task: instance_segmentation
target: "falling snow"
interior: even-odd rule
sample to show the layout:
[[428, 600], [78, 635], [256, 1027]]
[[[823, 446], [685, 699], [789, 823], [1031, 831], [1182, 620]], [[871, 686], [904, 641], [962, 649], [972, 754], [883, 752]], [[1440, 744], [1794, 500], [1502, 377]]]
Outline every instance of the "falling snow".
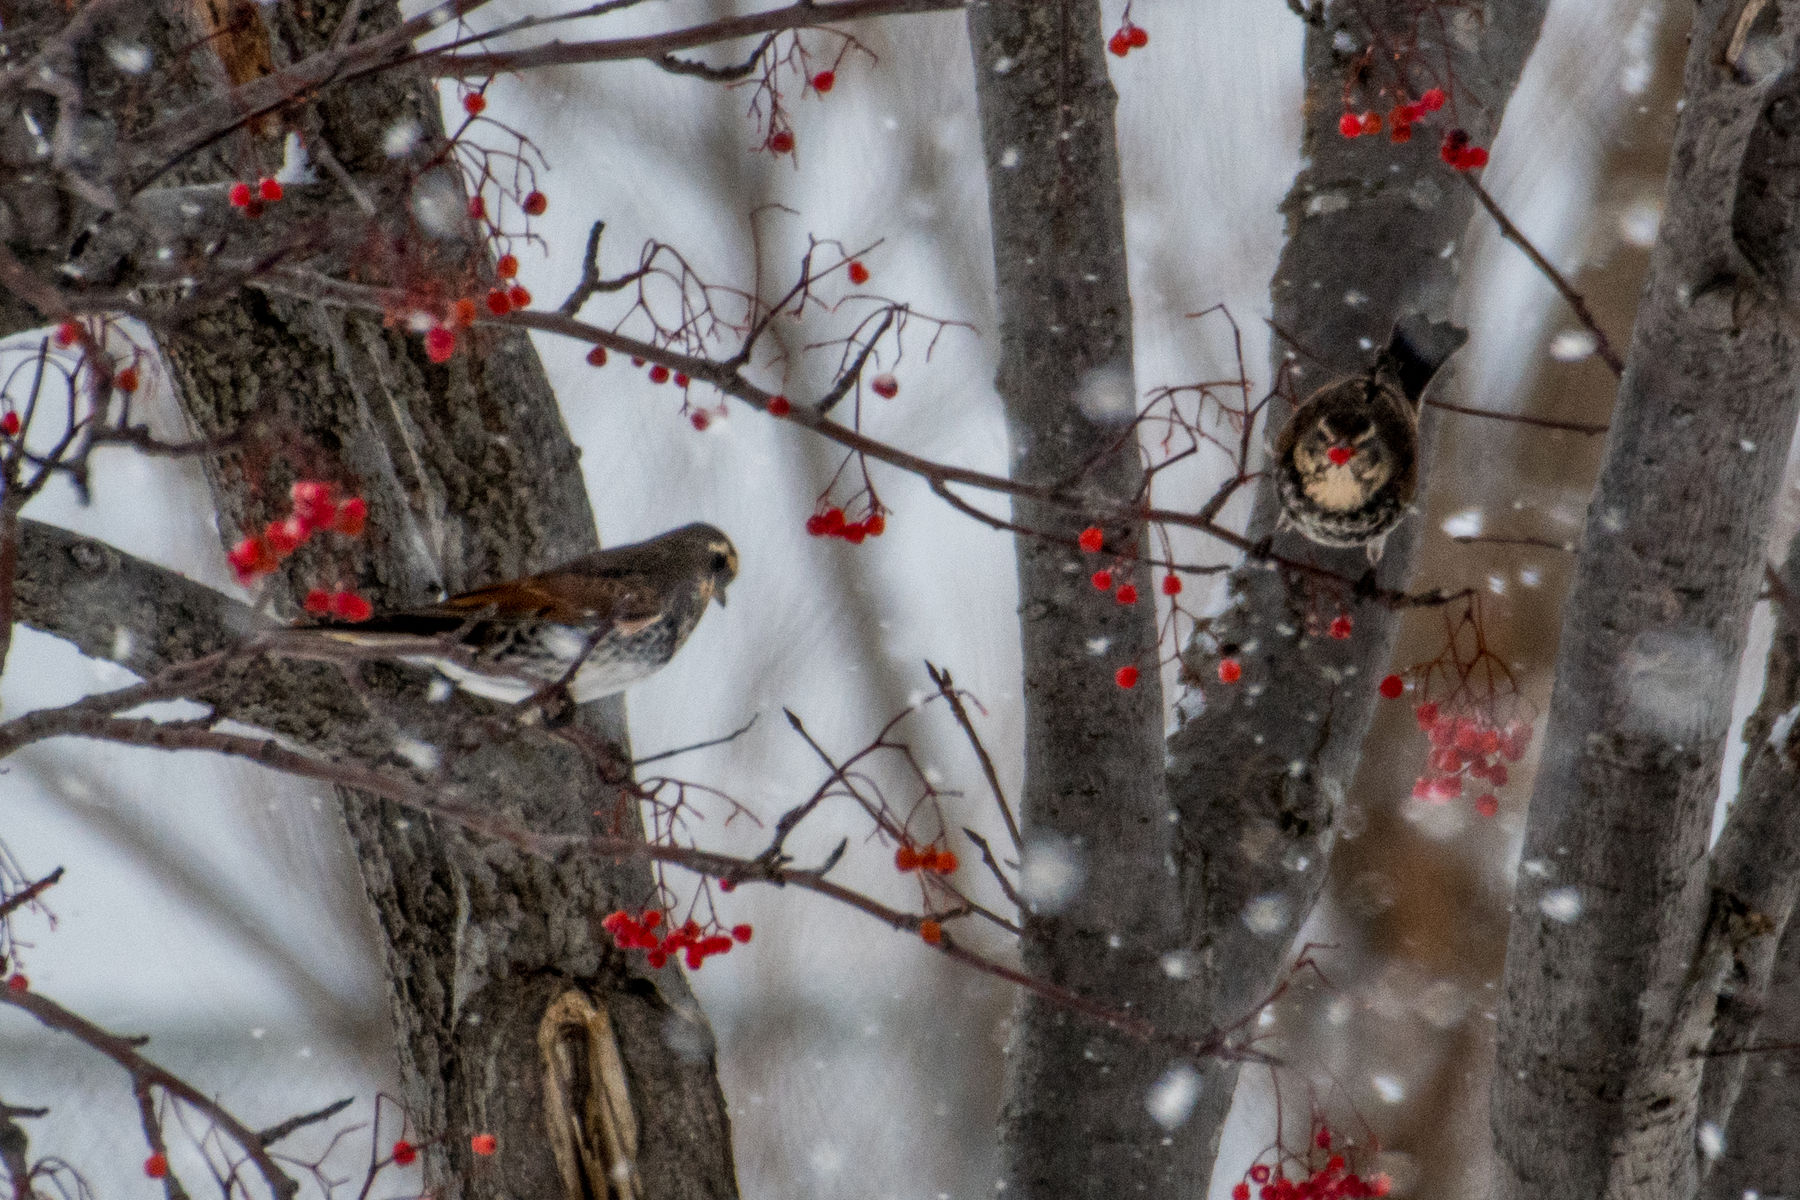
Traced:
[[1017, 889], [1033, 913], [1052, 915], [1062, 911], [1076, 895], [1083, 881], [1084, 873], [1078, 849], [1074, 844], [1054, 834], [1042, 834], [1027, 842], [1023, 851]]
[[1243, 909], [1242, 918], [1247, 928], [1260, 936], [1273, 936], [1281, 933], [1288, 928], [1290, 916], [1290, 906], [1286, 896], [1274, 893], [1269, 893], [1251, 900]]
[[1572, 885], [1549, 890], [1540, 898], [1539, 907], [1544, 916], [1554, 921], [1565, 924], [1572, 923], [1580, 917], [1583, 906], [1580, 890]]
[[1170, 1068], [1153, 1084], [1146, 1099], [1146, 1106], [1152, 1119], [1164, 1130], [1174, 1130], [1186, 1122], [1192, 1113], [1201, 1090], [1201, 1078], [1199, 1072], [1190, 1065], [1183, 1063]]
[[1479, 536], [1483, 528], [1483, 514], [1477, 509], [1467, 509], [1452, 515], [1443, 522], [1442, 529], [1445, 534], [1454, 538]]
[[1594, 354], [1599, 342], [1593, 333], [1585, 329], [1566, 329], [1557, 333], [1550, 342], [1549, 353], [1552, 358], [1561, 362], [1578, 362]]

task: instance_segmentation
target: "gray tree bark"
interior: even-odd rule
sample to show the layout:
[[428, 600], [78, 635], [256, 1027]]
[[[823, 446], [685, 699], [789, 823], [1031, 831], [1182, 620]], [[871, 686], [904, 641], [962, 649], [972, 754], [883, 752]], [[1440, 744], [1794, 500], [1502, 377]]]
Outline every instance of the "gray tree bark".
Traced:
[[1782, 478], [1800, 390], [1791, 301], [1800, 246], [1794, 225], [1800, 80], [1791, 32], [1759, 47], [1745, 5], [1714, 1], [1697, 7], [1663, 220], [1567, 608], [1540, 772], [1534, 789], [1507, 957], [1491, 1115], [1503, 1197], [1688, 1197], [1699, 1185], [1698, 1123], [1706, 1045], [1731, 955], [1728, 940], [1709, 936], [1708, 832], [1747, 618], [1762, 580], [1772, 500]]
[[[1229, 606], [1213, 623], [1220, 644], [1244, 664], [1242, 685], [1206, 688], [1206, 708], [1169, 738], [1169, 791], [1178, 809], [1186, 939], [1202, 969], [1191, 987], [1203, 1026], [1240, 1019], [1271, 991], [1289, 961], [1292, 937], [1309, 914], [1325, 881], [1340, 803], [1353, 778], [1377, 700], [1376, 679], [1393, 655], [1399, 614], [1349, 592], [1317, 600], [1266, 562], [1249, 561], [1231, 573]], [[1337, 130], [1350, 61], [1340, 46], [1398, 43], [1417, 27], [1421, 63], [1449, 63], [1459, 96], [1459, 117], [1475, 144], [1489, 144], [1539, 32], [1545, 3], [1498, 5], [1481, 24], [1441, 26], [1421, 19], [1413, 0], [1385, 0], [1374, 4], [1333, 5], [1305, 35], [1305, 165], [1283, 203], [1288, 238], [1271, 285], [1275, 326], [1298, 341], [1302, 358], [1276, 336], [1273, 370], [1288, 369], [1299, 399], [1333, 378], [1365, 370], [1398, 316], [1409, 311], [1444, 314], [1455, 288], [1460, 244], [1474, 209], [1473, 199], [1439, 160], [1437, 142], [1426, 134], [1399, 146], [1382, 137], [1346, 139]], [[1354, 580], [1369, 567], [1362, 550], [1329, 550], [1275, 527], [1280, 504], [1267, 480], [1258, 490], [1248, 532], [1285, 557], [1316, 562]], [[1239, 1065], [1221, 1059], [1208, 1063], [1195, 1123], [1206, 1146], [1215, 1147], [1230, 1105]], [[1403, 522], [1386, 543], [1377, 578], [1385, 587], [1404, 587], [1416, 563], [1422, 523], [1414, 517]], [[1338, 605], [1353, 615], [1353, 637], [1342, 641], [1308, 634], [1309, 606]], [[1262, 898], [1287, 916], [1275, 935], [1253, 931], [1242, 918], [1247, 904]], [[1428, 413], [1421, 435], [1421, 498], [1427, 484], [1434, 422]], [[1292, 409], [1279, 395], [1270, 405], [1266, 428], [1279, 429]]]
[[[612, 949], [598, 922], [609, 910], [650, 898], [647, 866], [570, 858], [548, 861], [358, 794], [343, 794], [345, 819], [387, 944], [391, 998], [409, 1107], [425, 1144], [426, 1190], [438, 1197], [605, 1195], [620, 1183], [560, 1167], [547, 1107], [557, 1055], [568, 1061], [618, 1050], [624, 1071], [636, 1132], [633, 1196], [697, 1198], [735, 1195], [731, 1148], [708, 1029], [677, 968], [652, 973]], [[253, 434], [207, 461], [225, 542], [282, 514], [294, 478], [328, 477], [369, 501], [370, 529], [352, 565], [309, 547], [289, 561], [289, 584], [343, 570], [375, 601], [402, 602], [551, 565], [597, 545], [572, 445], [529, 339], [521, 332], [474, 335], [453, 363], [430, 365], [418, 340], [371, 317], [242, 287], [157, 332], [184, 410], [205, 435]], [[350, 694], [336, 671], [284, 664], [271, 678], [239, 677], [200, 699], [315, 748], [392, 766], [403, 738], [438, 747], [454, 780], [490, 798], [495, 813], [543, 834], [612, 832], [593, 816], [622, 809], [594, 765], [538, 736], [481, 745], [479, 705], [429, 703], [416, 675], [374, 666], [363, 671], [369, 702]], [[250, 21], [222, 35], [201, 5], [89, 5], [97, 24], [51, 65], [69, 68], [69, 90], [24, 95], [37, 110], [62, 102], [77, 128], [106, 129], [114, 159], [79, 164], [94, 176], [128, 161], [132, 136], [185, 103], [326, 48], [348, 4], [241, 6]], [[444, 134], [431, 81], [399, 68], [334, 87], [282, 118], [252, 122], [164, 173], [158, 181], [213, 183], [274, 172], [289, 120], [301, 130], [332, 194], [325, 211], [368, 239], [430, 239], [402, 204], [367, 215], [356, 201], [405, 193], [401, 172], [435, 170], [428, 162], [392, 158], [382, 140], [399, 123], [416, 125], [424, 155], [442, 148]], [[137, 616], [114, 585], [147, 573], [118, 554], [74, 542], [28, 563], [19, 583], [19, 612], [91, 647]], [[252, 626], [240, 607], [163, 579], [128, 665], [148, 671], [243, 636]], [[44, 275], [109, 231], [74, 239], [95, 213], [7, 229], [9, 249]], [[119, 239], [108, 267], [123, 281], [166, 279], [167, 269], [129, 256], [158, 248], [153, 236]], [[124, 76], [101, 48], [112, 38], [148, 45], [162, 70], [142, 80]], [[7, 30], [55, 35], [69, 16], [61, 4], [9, 7]], [[452, 238], [423, 246], [418, 260], [446, 270], [469, 264], [473, 245]], [[596, 735], [624, 746], [623, 706], [614, 701], [578, 718]], [[365, 5], [364, 30], [394, 26], [395, 5]], [[362, 279], [393, 283], [379, 254], [364, 257]], [[471, 1154], [473, 1133], [497, 1137], [492, 1160]], [[315, 247], [341, 252], [327, 225], [315, 225]], [[545, 1023], [552, 1009], [605, 1016]]]
[[[969, 21], [986, 162], [1001, 333], [998, 387], [1007, 408], [1015, 478], [1053, 486], [1074, 481], [1097, 501], [1132, 503], [1144, 482], [1135, 439], [1082, 404], [1083, 389], [1110, 389], [1133, 397], [1131, 326], [1116, 148], [1098, 5], [1094, 0], [1002, 0], [971, 7]], [[1172, 1033], [1185, 1028], [1180, 993], [1158, 962], [1176, 943], [1179, 897], [1161, 762], [1162, 703], [1151, 575], [1137, 558], [1119, 569], [1145, 599], [1128, 607], [1089, 585], [1087, 576], [1099, 559], [1076, 548], [1083, 521], [1060, 506], [1021, 501], [1013, 519], [1047, 537], [1017, 539], [1024, 680], [1026, 768], [1021, 814], [1027, 854], [1061, 854], [1077, 861], [1083, 882], [1064, 908], [1026, 914], [1022, 955], [1031, 973], [1107, 1002]], [[1013, 1029], [1001, 1130], [1009, 1190], [1023, 1197], [1191, 1194], [1205, 1184], [1204, 1165], [1185, 1133], [1168, 1139], [1150, 1117], [1144, 1098], [1169, 1061], [1091, 1020], [1033, 997], [1021, 1000]], [[1106, 529], [1108, 554], [1141, 555], [1148, 543], [1141, 525]], [[1142, 671], [1136, 688], [1116, 687], [1112, 670], [1127, 663]]]

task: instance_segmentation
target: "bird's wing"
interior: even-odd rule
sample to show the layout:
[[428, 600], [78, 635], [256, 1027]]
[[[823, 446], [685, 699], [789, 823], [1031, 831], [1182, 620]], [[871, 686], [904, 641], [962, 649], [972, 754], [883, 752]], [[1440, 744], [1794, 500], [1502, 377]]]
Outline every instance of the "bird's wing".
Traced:
[[572, 625], [610, 625], [621, 632], [631, 633], [652, 623], [665, 608], [659, 593], [644, 574], [635, 571], [604, 574], [561, 568], [537, 575], [469, 591], [430, 605], [378, 614], [356, 628], [365, 632], [387, 631], [430, 635], [448, 632], [472, 624], [503, 626], [537, 619]]

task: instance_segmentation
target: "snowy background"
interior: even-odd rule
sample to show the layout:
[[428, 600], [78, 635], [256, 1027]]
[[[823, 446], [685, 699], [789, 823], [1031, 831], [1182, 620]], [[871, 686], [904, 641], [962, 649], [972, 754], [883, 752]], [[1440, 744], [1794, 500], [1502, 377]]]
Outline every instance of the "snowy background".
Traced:
[[[758, 154], [748, 95], [634, 63], [555, 70], [492, 85], [490, 109], [549, 151], [547, 255], [525, 254], [522, 281], [547, 306], [573, 286], [588, 224], [606, 220], [606, 270], [624, 269], [647, 238], [672, 242], [710, 280], [790, 279], [809, 234], [866, 246], [871, 290], [974, 327], [948, 332], [927, 361], [920, 336], [897, 369], [901, 395], [865, 409], [868, 432], [924, 456], [1004, 473], [985, 195], [966, 38], [958, 15], [867, 21], [851, 28], [880, 61], [851, 58], [829, 97], [793, 100], [797, 155]], [[766, 819], [816, 786], [816, 762], [779, 717], [792, 707], [826, 748], [848, 752], [928, 686], [922, 660], [946, 666], [988, 709], [981, 727], [1011, 794], [1019, 784], [1018, 658], [1012, 549], [1005, 538], [951, 512], [908, 476], [879, 472], [889, 532], [861, 546], [805, 537], [801, 525], [839, 461], [830, 447], [740, 407], [699, 433], [679, 414], [679, 396], [619, 362], [596, 372], [576, 346], [545, 339], [539, 345], [563, 403], [605, 541], [629, 542], [696, 519], [730, 532], [744, 563], [728, 609], [712, 611], [673, 665], [629, 694], [633, 741], [643, 755], [759, 723], [739, 741], [678, 760], [681, 777], [722, 785]], [[117, 1030], [151, 1034], [151, 1054], [261, 1124], [334, 1099], [394, 1086], [377, 954], [337, 822], [323, 790], [238, 764], [65, 741], [23, 751], [0, 774], [4, 841], [26, 874], [69, 868], [54, 896], [55, 930], [26, 921], [24, 963], [35, 987]], [[693, 982], [717, 1030], [744, 1194], [757, 1200], [974, 1200], [991, 1194], [1008, 991], [821, 899], [749, 888], [728, 899], [727, 918], [756, 924], [752, 946], [707, 964]], [[1318, 1095], [1353, 1107], [1395, 1152], [1383, 1157], [1401, 1192], [1459, 1195], [1482, 1163], [1489, 1033], [1528, 771], [1506, 789], [1498, 819], [1406, 798], [1424, 746], [1402, 705], [1379, 720], [1326, 903], [1303, 936], [1334, 942], [1336, 990], [1281, 1016], [1321, 1068]], [[1137, 0], [1150, 47], [1115, 61], [1140, 390], [1229, 373], [1229, 343], [1186, 315], [1222, 302], [1238, 317], [1257, 390], [1267, 385], [1267, 284], [1281, 244], [1277, 206], [1298, 167], [1300, 24], [1278, 0]], [[1656, 219], [1681, 37], [1643, 0], [1557, 0], [1484, 179], [1513, 217], [1583, 288], [1622, 347]], [[1611, 379], [1581, 348], [1548, 284], [1478, 219], [1456, 314], [1473, 331], [1450, 385], [1463, 404], [1603, 421]], [[1446, 418], [1427, 520], [1436, 528], [1572, 539], [1580, 527], [1599, 440]], [[78, 1162], [101, 1196], [150, 1194], [128, 1091], [105, 1063], [14, 1015], [0, 1018], [3, 1099], [56, 1109], [31, 1125], [35, 1148]], [[30, 514], [107, 539], [221, 588], [232, 588], [197, 471], [114, 451], [101, 460], [90, 508], [54, 489]], [[1457, 545], [1434, 533], [1420, 582], [1487, 582], [1494, 639], [1541, 707], [1567, 563], [1553, 551]], [[0, 688], [9, 715], [127, 681], [124, 673], [22, 630]], [[951, 823], [998, 831], [972, 758], [952, 727], [935, 714], [916, 725], [924, 761], [967, 798], [950, 803]], [[804, 859], [850, 836], [845, 881], [903, 903], [907, 886], [882, 853], [855, 853], [867, 828], [847, 809], [810, 821], [792, 847]], [[1220, 1197], [1271, 1132], [1268, 1078], [1247, 1076], [1214, 1190]], [[562, 36], [650, 32], [726, 14], [730, 5], [670, 0]], [[1420, 613], [1407, 627], [1402, 662], [1435, 654], [1438, 617]], [[696, 831], [705, 844], [759, 847], [759, 830], [714, 821]], [[772, 203], [795, 215], [763, 218], [756, 263], [747, 214]], [[843, 334], [827, 313], [788, 344]], [[496, 2], [481, 17], [498, 24], [529, 6]]]

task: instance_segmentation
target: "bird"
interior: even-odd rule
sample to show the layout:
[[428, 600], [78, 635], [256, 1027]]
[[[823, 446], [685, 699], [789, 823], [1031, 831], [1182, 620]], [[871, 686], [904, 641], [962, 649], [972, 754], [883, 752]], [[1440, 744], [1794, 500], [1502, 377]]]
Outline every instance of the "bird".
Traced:
[[642, 542], [592, 552], [542, 572], [465, 592], [426, 606], [376, 613], [362, 623], [298, 625], [290, 633], [323, 639], [368, 655], [433, 667], [470, 693], [504, 703], [515, 703], [562, 688], [578, 704], [619, 693], [665, 666], [698, 624], [712, 599], [725, 606], [727, 588], [737, 574], [740, 560], [728, 535], [712, 525], [694, 522]]
[[1324, 385], [1297, 408], [1279, 434], [1275, 446], [1275, 480], [1282, 511], [1282, 525], [1295, 527], [1312, 542], [1332, 548], [1366, 547], [1371, 561], [1379, 559], [1384, 540], [1404, 515], [1416, 492], [1419, 412], [1425, 390], [1442, 366], [1468, 338], [1465, 329], [1410, 313], [1396, 322], [1388, 343], [1369, 371]]

